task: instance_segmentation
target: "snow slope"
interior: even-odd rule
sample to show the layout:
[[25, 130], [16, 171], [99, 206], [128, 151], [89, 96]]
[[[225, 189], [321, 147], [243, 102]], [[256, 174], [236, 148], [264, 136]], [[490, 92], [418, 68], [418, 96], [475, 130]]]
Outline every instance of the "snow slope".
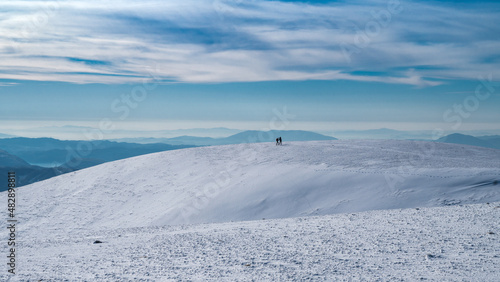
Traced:
[[67, 232], [83, 230], [234, 221], [318, 215], [384, 209], [403, 208], [500, 201], [500, 150], [430, 142], [349, 140], [335, 141], [294, 142], [276, 146], [272, 143], [248, 144], [195, 148], [151, 154], [113, 162], [60, 176], [18, 189], [18, 208], [22, 231], [50, 233], [63, 229]]
[[[39, 236], [23, 238], [18, 249], [18, 273], [12, 281], [300, 281], [308, 280], [325, 281], [500, 281], [500, 224], [500, 202], [487, 204], [450, 206], [446, 207], [379, 211], [311, 217], [208, 224], [115, 229], [104, 231], [84, 231], [70, 236], [64, 233], [49, 237]], [[0, 280], [5, 281], [9, 276], [4, 270], [0, 275]], [[101, 240], [103, 244], [92, 244], [96, 240]]]
[[[55, 281], [168, 281], [213, 279], [217, 281], [254, 280], [393, 280], [404, 279], [463, 280], [498, 281], [500, 219], [500, 150], [431, 142], [350, 140], [341, 141], [290, 142], [278, 147], [271, 143], [246, 144], [197, 148], [151, 154], [104, 164], [18, 188], [16, 193], [17, 233], [17, 272], [14, 281], [50, 280]], [[0, 252], [7, 255], [7, 244], [1, 244]], [[0, 273], [2, 282], [8, 277], [6, 270]], [[0, 263], [6, 264], [6, 255], [1, 255]], [[92, 244], [97, 239], [105, 243]]]

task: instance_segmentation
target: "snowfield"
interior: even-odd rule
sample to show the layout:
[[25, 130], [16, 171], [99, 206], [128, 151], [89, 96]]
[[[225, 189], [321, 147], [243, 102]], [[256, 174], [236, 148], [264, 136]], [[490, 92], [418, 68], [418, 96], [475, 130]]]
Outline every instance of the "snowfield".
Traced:
[[[108, 163], [60, 176], [17, 189], [16, 198], [18, 275], [14, 278], [23, 281], [40, 279], [65, 280], [205, 280], [300, 280], [399, 279], [466, 280], [499, 281], [500, 245], [498, 240], [500, 217], [500, 150], [441, 143], [405, 141], [337, 140], [333, 141], [291, 142], [278, 147], [271, 143], [247, 144], [195, 148], [151, 154]], [[0, 248], [7, 255], [7, 243]], [[9, 277], [6, 269], [0, 278]], [[103, 244], [92, 244], [100, 239]]]
[[[21, 240], [18, 249], [19, 258], [18, 273], [13, 281], [105, 281], [271, 281], [309, 280], [318, 281], [410, 281], [422, 280], [443, 281], [500, 281], [500, 226], [500, 202], [496, 203], [415, 209], [377, 211], [298, 218], [192, 225], [114, 229], [105, 231], [84, 231], [70, 235], [61, 230], [60, 234], [49, 236], [30, 236]], [[5, 270], [0, 277], [4, 281], [8, 276]], [[92, 244], [96, 240], [101, 240], [103, 244]]]

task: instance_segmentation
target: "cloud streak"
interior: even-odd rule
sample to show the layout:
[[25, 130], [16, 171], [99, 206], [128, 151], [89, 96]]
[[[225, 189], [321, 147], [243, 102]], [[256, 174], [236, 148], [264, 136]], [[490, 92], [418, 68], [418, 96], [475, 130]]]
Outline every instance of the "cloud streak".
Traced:
[[[62, 81], [76, 83], [120, 83], [139, 82], [151, 76], [151, 69], [155, 69], [155, 76], [167, 81], [187, 82], [192, 83], [285, 80], [338, 80], [371, 81], [413, 85], [422, 87], [438, 85], [451, 80], [475, 80], [479, 74], [489, 73], [496, 74], [500, 64], [500, 27], [497, 23], [500, 5], [495, 3], [452, 5], [432, 2], [380, 1], [316, 4], [297, 2], [263, 1], [140, 1], [77, 1], [10, 1], [2, 4], [0, 31], [0, 79], [21, 80]], [[378, 75], [362, 75], [361, 72], [374, 72]]]

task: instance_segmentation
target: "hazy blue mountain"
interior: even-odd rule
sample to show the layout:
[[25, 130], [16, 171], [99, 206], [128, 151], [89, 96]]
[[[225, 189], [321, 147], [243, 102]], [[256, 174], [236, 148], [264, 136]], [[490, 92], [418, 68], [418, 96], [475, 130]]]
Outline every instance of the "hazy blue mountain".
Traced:
[[163, 142], [168, 144], [175, 145], [189, 144], [194, 145], [200, 146], [213, 145], [217, 144], [217, 140], [225, 139], [223, 138], [199, 137], [193, 136], [178, 136], [180, 137], [169, 138], [165, 138]]
[[22, 159], [14, 155], [7, 153], [6, 151], [0, 150], [0, 167], [17, 168], [24, 167], [28, 167], [31, 165]]
[[[51, 168], [43, 167], [32, 165], [17, 156], [8, 153], [0, 149], [0, 175], [6, 175], [10, 171], [14, 171], [16, 174], [16, 185], [19, 187], [43, 180], [65, 173], [89, 167], [105, 162], [101, 160], [89, 159], [72, 160], [76, 165], [67, 164]], [[8, 189], [5, 185], [0, 185], [0, 192]]]
[[276, 137], [282, 137], [283, 142], [292, 141], [309, 141], [332, 140], [338, 140], [333, 137], [320, 134], [314, 132], [297, 130], [290, 130], [284, 131], [272, 130], [270, 131], [246, 131], [224, 138], [218, 139], [226, 144], [248, 143], [269, 142], [275, 142]]
[[214, 138], [208, 137], [186, 136], [178, 136], [180, 137], [166, 138], [151, 138], [153, 137], [145, 138], [124, 138], [111, 140], [111, 141], [143, 144], [161, 143], [173, 145], [190, 145], [201, 146], [212, 145], [216, 142]]
[[498, 140], [500, 139], [500, 135], [491, 135], [487, 136], [478, 136], [477, 138], [481, 139], [482, 140]]
[[[10, 171], [14, 171], [16, 174], [16, 183], [18, 187], [30, 184], [39, 181], [43, 180], [68, 172], [72, 171], [72, 169], [62, 167], [57, 169], [47, 168], [36, 166], [31, 165], [22, 159], [14, 155], [8, 153], [0, 149], [0, 175], [6, 175]], [[6, 185], [0, 185], [0, 191], [4, 191], [8, 189]]]
[[385, 128], [379, 128], [381, 129], [357, 130], [346, 130], [328, 131], [322, 132], [326, 134], [335, 136], [342, 139], [394, 139], [398, 140], [413, 139], [431, 139], [432, 131], [404, 131]]
[[16, 136], [6, 134], [0, 133], [0, 138], [12, 138]]
[[[127, 140], [131, 138], [136, 138], [140, 139], [145, 136], [156, 138], [170, 138], [178, 136], [188, 135], [191, 136], [219, 138], [226, 137], [243, 131], [244, 130], [233, 129], [220, 127], [218, 128], [198, 128], [186, 129], [164, 130], [113, 130], [112, 132], [106, 133], [107, 139], [112, 139], [121, 142], [138, 142], [136, 141]], [[82, 138], [84, 132], [95, 132], [99, 130], [98, 128], [79, 126], [73, 126], [68, 125], [64, 126], [54, 126], [42, 127], [31, 130], [33, 132], [43, 135], [49, 134], [51, 136], [64, 136], [70, 139], [77, 139]], [[122, 138], [121, 136], [127, 136], [130, 138]]]
[[[73, 171], [72, 169], [67, 168], [63, 167], [53, 168], [48, 168], [29, 165], [31, 166], [14, 168], [10, 167], [0, 167], [0, 175], [7, 175], [7, 172], [12, 171], [16, 172], [16, 183], [17, 187], [23, 186], [40, 181], [65, 173]], [[0, 192], [7, 190], [6, 185], [0, 185]]]
[[100, 163], [151, 153], [190, 147], [193, 147], [189, 145], [172, 145], [160, 143], [156, 144], [145, 144], [123, 143], [108, 141], [67, 141], [48, 138], [22, 138], [18, 138], [0, 139], [0, 149], [4, 150], [11, 154], [21, 158], [32, 165], [49, 164], [53, 163], [53, 166], [74, 164], [68, 168], [81, 168], [82, 163]]
[[5, 138], [12, 138], [16, 137], [16, 136], [8, 134], [0, 133], [0, 139]]
[[44, 151], [53, 149], [64, 148], [65, 145], [76, 145], [78, 141], [64, 141], [56, 139], [50, 138], [34, 138], [16, 137], [14, 138], [0, 139], [0, 149], [7, 151], [12, 154], [17, 154], [17, 152], [28, 151], [34, 151], [32, 150], [40, 151]]
[[201, 128], [189, 129], [167, 130], [161, 131], [162, 134], [173, 136], [189, 136], [204, 137], [221, 138], [239, 133], [243, 131], [243, 130], [224, 128], [223, 126], [218, 128]]
[[[17, 185], [22, 186], [53, 177], [65, 173], [89, 167], [107, 162], [145, 154], [177, 149], [183, 148], [194, 147], [189, 145], [145, 144], [122, 143], [107, 141], [67, 141], [48, 138], [18, 138], [0, 139], [0, 175], [6, 175], [8, 171], [15, 171], [17, 176]], [[40, 167], [41, 164], [51, 167]]]
[[347, 131], [342, 131], [340, 132], [353, 133], [359, 133], [361, 132], [376, 135], [382, 135], [399, 134], [406, 133], [405, 131], [401, 131], [387, 128], [381, 128], [379, 129], [373, 129], [354, 131], [355, 130]]
[[435, 141], [441, 142], [459, 144], [476, 146], [483, 147], [500, 149], [500, 143], [495, 143], [496, 138], [495, 140], [494, 138], [485, 140], [478, 137], [456, 133], [442, 137]]
[[489, 136], [478, 136], [477, 138], [481, 139], [482, 140], [486, 141], [496, 148], [500, 149], [500, 135], [491, 135]]
[[270, 131], [245, 131], [223, 138], [198, 137], [194, 136], [182, 136], [171, 138], [139, 138], [119, 139], [131, 142], [144, 143], [164, 143], [174, 145], [194, 145], [198, 146], [217, 145], [224, 145], [245, 143], [274, 142], [276, 138], [281, 136], [284, 142], [291, 141], [309, 141], [332, 140], [336, 140], [336, 138], [308, 131], [293, 130], [283, 131], [274, 130]]

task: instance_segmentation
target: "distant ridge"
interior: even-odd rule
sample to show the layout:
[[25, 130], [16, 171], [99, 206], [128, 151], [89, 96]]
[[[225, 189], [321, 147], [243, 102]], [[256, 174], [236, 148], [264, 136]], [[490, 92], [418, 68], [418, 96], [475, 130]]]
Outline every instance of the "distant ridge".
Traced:
[[[59, 168], [55, 169], [51, 168], [45, 168], [31, 165], [27, 162], [20, 158], [14, 155], [7, 153], [6, 151], [0, 150], [0, 175], [7, 175], [7, 173], [12, 171], [16, 173], [16, 186], [18, 187], [30, 184], [39, 181], [44, 180], [70, 171], [72, 171], [66, 168]], [[5, 184], [0, 186], [0, 191], [4, 191], [8, 189]]]
[[482, 140], [500, 140], [500, 135], [489, 135], [487, 136], [480, 136], [476, 138], [478, 138]]
[[0, 133], [0, 139], [3, 138], [12, 138], [16, 136], [6, 134]]
[[[0, 139], [0, 175], [6, 175], [7, 171], [15, 170], [18, 176], [17, 181], [17, 186], [23, 186], [69, 172], [86, 168], [107, 162], [136, 156], [146, 154], [183, 148], [194, 147], [190, 145], [146, 144], [122, 143], [107, 141], [68, 141], [49, 138], [32, 138], [16, 137]], [[4, 189], [3, 185], [0, 189]]]
[[[217, 138], [222, 137], [226, 137], [243, 131], [243, 130], [220, 127], [214, 128], [200, 128], [178, 129], [154, 130], [129, 130], [117, 129], [106, 134], [109, 139], [121, 139], [128, 135], [128, 138], [140, 138], [144, 137], [163, 138], [169, 138], [187, 135], [192, 136]], [[54, 138], [59, 138], [57, 136], [62, 136], [70, 140], [76, 140], [80, 139], [83, 133], [87, 131], [90, 132], [95, 132], [100, 129], [94, 127], [66, 125], [64, 126], [50, 126], [38, 128], [34, 131], [38, 134], [48, 134]], [[122, 136], [124, 137], [117, 137]]]
[[435, 141], [440, 142], [458, 144], [476, 146], [489, 148], [500, 149], [500, 136], [493, 136], [477, 137], [456, 133], [442, 137]]
[[336, 140], [336, 138], [329, 136], [309, 131], [295, 130], [274, 130], [266, 131], [248, 130], [227, 137], [219, 138], [188, 136], [182, 136], [171, 138], [132, 138], [116, 139], [112, 141], [119, 141], [143, 143], [163, 143], [173, 145], [194, 145], [198, 146], [217, 145], [224, 145], [248, 143], [274, 142], [276, 138], [281, 136], [284, 142], [291, 141], [311, 141]]
[[[151, 153], [190, 147], [194, 147], [190, 145], [147, 144], [139, 144], [119, 142], [114, 142], [106, 140], [96, 141], [75, 141], [61, 140], [50, 138], [31, 138], [17, 137], [15, 138], [0, 139], [0, 149], [8, 152], [21, 158], [31, 164], [39, 165], [44, 164], [59, 164], [68, 163], [75, 158], [81, 160], [86, 159], [88, 164], [93, 163], [97, 164], [110, 161]], [[79, 164], [70, 168], [81, 168]]]
[[327, 131], [325, 133], [330, 135], [335, 136], [341, 139], [394, 139], [398, 140], [413, 139], [429, 139], [430, 136], [432, 136], [432, 132], [423, 130], [424, 131], [405, 131], [397, 130], [386, 128], [381, 128], [379, 129], [355, 130], [336, 130], [331, 132]]
[[1, 150], [0, 151], [0, 167], [13, 168], [28, 167], [31, 165], [22, 159], [5, 151]]
[[293, 130], [284, 131], [274, 130], [269, 131], [245, 131], [222, 139], [232, 142], [248, 143], [269, 142], [273, 142], [278, 137], [282, 137], [284, 141], [312, 141], [333, 140], [337, 140], [336, 138], [309, 131]]

